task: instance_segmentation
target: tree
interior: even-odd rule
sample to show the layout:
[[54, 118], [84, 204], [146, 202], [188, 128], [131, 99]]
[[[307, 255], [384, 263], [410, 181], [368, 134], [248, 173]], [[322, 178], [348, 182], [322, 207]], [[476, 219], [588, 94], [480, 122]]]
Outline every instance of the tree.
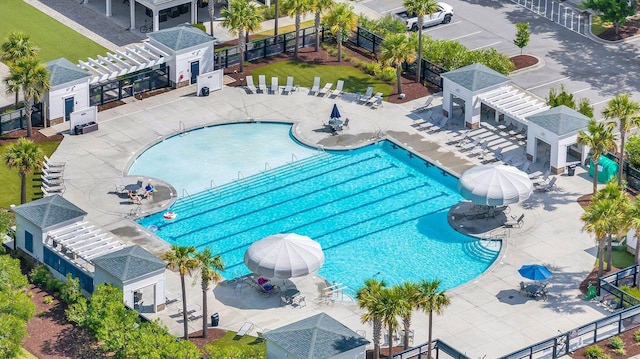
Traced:
[[216, 283], [222, 279], [221, 275], [218, 271], [223, 271], [225, 266], [221, 259], [220, 255], [213, 256], [209, 248], [206, 248], [201, 252], [196, 253], [195, 258], [197, 259], [200, 272], [202, 292], [203, 296], [203, 337], [206, 338], [207, 334], [208, 306], [207, 295], [211, 282]]
[[4, 79], [6, 86], [14, 88], [18, 87], [22, 90], [27, 126], [27, 137], [32, 137], [32, 123], [31, 116], [33, 111], [32, 107], [34, 103], [40, 101], [44, 93], [50, 89], [51, 85], [49, 78], [49, 72], [45, 65], [40, 63], [38, 59], [34, 58], [25, 58], [17, 61], [14, 66], [11, 66], [9, 75]]
[[254, 32], [260, 29], [263, 18], [258, 8], [252, 3], [250, 3], [246, 0], [231, 0], [228, 7], [223, 8], [220, 15], [224, 17], [221, 25], [228, 28], [230, 33], [238, 36], [238, 45], [240, 61], [240, 72], [243, 73], [244, 69], [244, 64], [245, 58], [244, 54], [245, 48], [245, 32], [247, 33]]
[[295, 21], [295, 28], [294, 51], [294, 59], [297, 60], [298, 58], [299, 36], [301, 17], [312, 9], [314, 0], [284, 0], [283, 5], [283, 9], [288, 16], [294, 17]]
[[578, 112], [582, 114], [591, 119], [594, 117], [594, 109], [590, 102], [588, 98], [581, 98], [576, 109]]
[[18, 141], [13, 143], [6, 148], [4, 155], [5, 164], [10, 168], [17, 168], [21, 183], [21, 204], [27, 203], [26, 194], [27, 186], [26, 181], [27, 175], [36, 170], [40, 169], [44, 154], [39, 146], [30, 140], [23, 138], [19, 138]]
[[384, 39], [381, 46], [381, 54], [380, 58], [382, 62], [386, 63], [396, 68], [397, 86], [398, 95], [402, 93], [402, 64], [405, 62], [412, 63], [416, 58], [415, 48], [411, 44], [408, 38], [403, 34], [391, 34]]
[[[618, 169], [618, 185], [622, 187], [624, 165], [625, 141], [626, 135], [634, 127], [640, 126], [640, 103], [634, 101], [629, 98], [629, 94], [625, 93], [621, 93], [609, 101], [602, 112], [603, 116], [607, 119], [618, 119], [620, 135], [620, 145], [619, 149], [620, 157]], [[615, 126], [615, 121], [610, 121], [609, 126]]]
[[398, 314], [402, 319], [403, 329], [404, 329], [403, 346], [405, 350], [409, 348], [410, 330], [413, 310], [420, 301], [420, 293], [421, 293], [417, 284], [412, 282], [405, 282], [401, 284], [394, 286], [393, 290], [397, 291], [402, 299], [399, 303]]
[[417, 15], [418, 37], [418, 57], [416, 72], [416, 82], [420, 82], [421, 78], [422, 43], [422, 29], [424, 25], [424, 17], [432, 15], [439, 11], [438, 6], [435, 0], [404, 0], [404, 5], [406, 8], [408, 13], [413, 13]]
[[390, 354], [393, 353], [393, 342], [394, 334], [397, 330], [398, 324], [397, 316], [401, 313], [402, 303], [403, 299], [400, 292], [391, 288], [384, 288], [381, 293], [379, 310], [382, 320], [387, 325], [388, 335], [387, 341], [389, 344], [389, 348]]
[[391, 14], [388, 14], [384, 16], [376, 19], [370, 19], [364, 16], [360, 16], [358, 19], [358, 26], [376, 34], [384, 38], [391, 33], [406, 33], [406, 26], [402, 20]]
[[[628, 210], [628, 215], [630, 219], [629, 223], [629, 227], [635, 230], [635, 238], [636, 242], [635, 251], [635, 263], [636, 265], [640, 264], [640, 200], [636, 198], [636, 199], [633, 203], [629, 205]], [[640, 276], [636, 276], [636, 287], [640, 287]]]
[[632, 134], [627, 140], [625, 144], [625, 150], [626, 154], [625, 155], [631, 166], [637, 169], [640, 169], [640, 136], [637, 134]]
[[380, 345], [382, 325], [383, 318], [381, 312], [381, 298], [386, 287], [386, 283], [373, 278], [365, 280], [364, 287], [362, 287], [357, 291], [356, 296], [359, 308], [364, 309], [365, 313], [361, 317], [362, 323], [371, 322], [373, 329], [373, 341], [374, 345], [373, 354], [373, 359], [379, 359], [380, 353]]
[[188, 338], [188, 320], [186, 304], [187, 300], [186, 295], [185, 275], [189, 274], [198, 267], [198, 261], [193, 257], [196, 252], [195, 247], [189, 246], [171, 245], [171, 251], [167, 252], [163, 255], [163, 260], [167, 261], [167, 267], [172, 270], [178, 269], [181, 279], [181, 285], [183, 309], [183, 331], [184, 329], [183, 337], [186, 341]]
[[516, 46], [521, 49], [521, 56], [523, 52], [523, 48], [527, 46], [530, 40], [530, 30], [529, 23], [516, 23], [516, 33], [515, 38], [513, 41]]
[[587, 8], [594, 10], [599, 13], [600, 17], [603, 22], [609, 22], [614, 23], [615, 33], [619, 35], [619, 27], [627, 22], [627, 17], [635, 15], [636, 7], [636, 1], [616, 0], [584, 0], [583, 5]]
[[[39, 50], [30, 40], [30, 35], [20, 32], [11, 32], [1, 47], [1, 52], [0, 59], [10, 67], [13, 67], [20, 60], [36, 57]], [[17, 89], [9, 83], [7, 89], [7, 93], [15, 93], [15, 106], [18, 106], [19, 85]]]
[[419, 295], [421, 299], [418, 303], [418, 307], [429, 314], [429, 321], [428, 326], [429, 330], [428, 339], [428, 347], [427, 358], [431, 358], [431, 346], [433, 330], [433, 314], [441, 315], [446, 307], [450, 304], [450, 299], [445, 291], [440, 291], [441, 280], [436, 280], [430, 281], [422, 280], [418, 285], [420, 293]]
[[19, 352], [22, 340], [27, 336], [26, 323], [35, 314], [35, 306], [28, 297], [26, 290], [28, 283], [26, 276], [22, 274], [20, 267], [20, 261], [7, 255], [0, 255], [0, 357], [5, 358], [13, 358]]
[[555, 107], [563, 105], [572, 109], [576, 108], [575, 100], [574, 99], [573, 94], [568, 93], [562, 84], [559, 91], [555, 88], [551, 88], [549, 91], [549, 95], [545, 102], [551, 107]]
[[329, 26], [332, 33], [336, 38], [338, 46], [338, 62], [342, 62], [342, 48], [343, 36], [346, 32], [354, 30], [357, 24], [357, 16], [352, 12], [353, 8], [350, 4], [344, 3], [338, 3], [324, 16], [323, 21]]
[[216, 0], [208, 0], [207, 3], [207, 7], [210, 17], [210, 34], [213, 38], [214, 36], [214, 30], [215, 10], [215, 6]]
[[320, 48], [320, 33], [322, 30], [321, 17], [324, 12], [331, 9], [335, 3], [333, 0], [312, 0], [312, 10], [315, 15], [314, 24], [316, 33], [315, 34], [315, 51], [318, 52]]
[[611, 130], [611, 128], [604, 123], [592, 119], [589, 123], [587, 128], [587, 132], [580, 130], [577, 139], [578, 144], [590, 147], [591, 151], [591, 158], [593, 162], [594, 169], [593, 184], [593, 194], [597, 193], [598, 179], [598, 173], [597, 169], [601, 155], [606, 152], [614, 150], [616, 149], [615, 137]]

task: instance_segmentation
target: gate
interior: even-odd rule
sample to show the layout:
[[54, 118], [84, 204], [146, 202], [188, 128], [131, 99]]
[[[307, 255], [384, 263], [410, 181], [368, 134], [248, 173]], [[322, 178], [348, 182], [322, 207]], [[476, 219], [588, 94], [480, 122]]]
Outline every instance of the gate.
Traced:
[[513, 2], [553, 22], [562, 26], [583, 36], [587, 37], [591, 26], [591, 14], [586, 11], [581, 11], [563, 3], [551, 0], [510, 0]]

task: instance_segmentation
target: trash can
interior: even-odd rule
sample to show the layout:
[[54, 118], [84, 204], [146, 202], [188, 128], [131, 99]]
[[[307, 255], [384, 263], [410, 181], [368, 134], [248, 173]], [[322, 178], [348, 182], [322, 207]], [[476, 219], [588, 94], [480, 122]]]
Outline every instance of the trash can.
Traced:
[[202, 87], [201, 92], [201, 96], [208, 96], [210, 91], [209, 88], [210, 87]]
[[573, 164], [568, 166], [567, 167], [567, 172], [568, 176], [574, 176], [575, 174], [575, 169], [577, 166], [577, 164]]
[[217, 327], [219, 324], [219, 314], [217, 313], [215, 313], [211, 315], [211, 326], [213, 327]]

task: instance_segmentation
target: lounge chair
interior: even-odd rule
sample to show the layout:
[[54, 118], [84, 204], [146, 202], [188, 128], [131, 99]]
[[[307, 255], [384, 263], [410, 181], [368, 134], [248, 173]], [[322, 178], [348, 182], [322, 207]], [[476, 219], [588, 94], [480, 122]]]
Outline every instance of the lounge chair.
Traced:
[[257, 89], [255, 85], [254, 86], [253, 77], [251, 76], [247, 76], [246, 79], [246, 88], [247, 90], [253, 92], [251, 93], [256, 93], [257, 91]]
[[189, 314], [189, 320], [194, 320], [199, 319], [203, 317], [203, 313], [200, 309]]
[[480, 137], [478, 136], [476, 136], [473, 141], [462, 146], [461, 151], [466, 151], [474, 149], [480, 142]]
[[364, 103], [365, 103], [371, 98], [373, 91], [373, 87], [368, 87], [364, 95], [363, 95], [359, 98], [359, 102]]
[[248, 334], [253, 328], [254, 326], [254, 324], [250, 322], [245, 322], [242, 326], [238, 331], [236, 335], [241, 337]]
[[504, 222], [504, 226], [510, 228], [519, 228], [523, 226], [524, 222], [524, 218], [525, 214], [524, 213], [520, 215], [520, 217], [511, 216], [511, 219], [508, 220]]
[[542, 171], [538, 171], [531, 173], [528, 175], [531, 180], [535, 180], [542, 176], [544, 176], [544, 182], [548, 178], [550, 174], [550, 170], [549, 169], [543, 173]]
[[318, 95], [323, 96], [323, 97], [327, 94], [328, 94], [331, 89], [333, 85], [333, 83], [326, 83], [324, 87], [318, 91]]
[[293, 83], [294, 79], [292, 76], [288, 76], [287, 78], [287, 82], [284, 88], [282, 93], [284, 94], [286, 93], [287, 95], [290, 94], [293, 89]]
[[172, 303], [181, 301], [181, 295], [179, 294], [173, 294], [169, 292], [166, 292], [165, 303], [166, 304], [170, 304]]
[[432, 102], [433, 101], [433, 97], [431, 96], [429, 96], [424, 104], [419, 105], [414, 107], [411, 111], [414, 112], [422, 112], [428, 109]]
[[266, 93], [268, 90], [266, 83], [266, 76], [264, 75], [259, 75], [259, 87], [258, 85], [259, 90], [263, 93]]
[[330, 96], [334, 96], [336, 97], [341, 95], [343, 91], [344, 83], [344, 81], [342, 80], [338, 80], [337, 83], [336, 88], [331, 92]]
[[557, 177], [553, 177], [548, 183], [544, 183], [536, 186], [535, 189], [537, 191], [543, 192], [547, 192], [552, 190], [556, 188], [556, 183]]
[[372, 108], [377, 109], [379, 107], [383, 107], [383, 102], [382, 97], [378, 97], [376, 101], [372, 104]]
[[437, 124], [430, 132], [434, 133], [437, 132], [444, 130], [447, 126], [449, 119], [448, 117], [443, 117]]
[[520, 166], [520, 170], [524, 172], [528, 172], [529, 170], [530, 165], [532, 164], [531, 161], [525, 161], [525, 162], [522, 166], [521, 168]]
[[44, 183], [43, 182], [42, 187], [48, 191], [46, 192], [65, 192], [63, 191], [67, 188], [64, 185], [64, 183], [61, 183], [53, 185], [50, 186]]
[[486, 140], [481, 142], [479, 147], [477, 146], [468, 154], [473, 156], [478, 155], [480, 158], [481, 156], [481, 155], [487, 151], [488, 143]]
[[278, 77], [272, 77], [271, 84], [270, 92], [274, 94], [276, 94], [279, 92]]
[[62, 167], [56, 167], [50, 166], [45, 160], [43, 163], [43, 169], [47, 170], [50, 173], [60, 173], [64, 171], [64, 166]]
[[42, 183], [50, 187], [62, 184], [65, 181], [61, 178], [48, 178], [43, 175], [41, 175]]
[[48, 166], [53, 167], [64, 167], [66, 163], [64, 162], [54, 162], [50, 160], [47, 155], [44, 155], [44, 162], [47, 163]]
[[378, 99], [382, 97], [382, 93], [378, 92], [376, 94], [367, 101], [367, 104], [373, 105]]
[[310, 94], [313, 94], [318, 92], [319, 91], [320, 83], [320, 77], [314, 77], [314, 81], [312, 86], [310, 90]]
[[470, 131], [468, 129], [461, 132], [452, 138], [451, 142], [455, 142], [456, 143], [456, 147], [461, 147], [466, 139]]
[[342, 125], [343, 127], [347, 127], [347, 128], [349, 127], [349, 123], [350, 119], [348, 118], [347, 117]]
[[48, 179], [55, 179], [64, 177], [62, 172], [51, 173], [47, 171], [47, 170], [43, 168], [42, 171], [42, 176], [46, 177]]
[[496, 160], [500, 160], [503, 159], [502, 148], [503, 147], [498, 147], [494, 153], [494, 156]]
[[63, 189], [60, 191], [52, 191], [46, 190], [48, 189], [43, 186], [41, 186], [41, 190], [43, 194], [43, 197], [46, 197], [51, 196], [55, 194], [60, 194], [61, 196], [64, 192], [64, 189]]

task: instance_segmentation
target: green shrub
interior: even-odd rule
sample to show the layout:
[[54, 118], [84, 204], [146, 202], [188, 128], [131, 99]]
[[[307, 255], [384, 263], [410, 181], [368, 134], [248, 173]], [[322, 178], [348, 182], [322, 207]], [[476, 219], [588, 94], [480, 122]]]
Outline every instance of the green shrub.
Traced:
[[613, 351], [615, 354], [623, 356], [626, 355], [626, 349], [622, 348], [618, 348], [620, 349], [613, 349]]
[[392, 82], [396, 82], [396, 69], [392, 67], [384, 67], [379, 75], [379, 78], [385, 81]]
[[601, 359], [604, 353], [604, 350], [597, 345], [595, 343], [594, 345], [587, 347], [585, 351], [585, 355], [587, 359]]
[[639, 330], [634, 333], [634, 337], [633, 338], [634, 342], [640, 342], [640, 330]]
[[623, 341], [619, 336], [615, 336], [611, 338], [610, 337], [609, 346], [613, 349], [624, 349], [624, 345], [625, 346]]
[[[275, 7], [276, 6], [272, 5], [269, 7], [268, 7], [265, 5], [259, 7], [262, 11], [262, 15], [263, 13], [264, 20], [270, 20], [275, 18]], [[280, 12], [282, 11], [281, 9]]]
[[39, 311], [36, 315], [38, 316], [36, 317], [42, 317], [47, 313], [43, 310]]
[[53, 303], [53, 297], [46, 295], [43, 299], [44, 304], [50, 305], [49, 304]]
[[376, 76], [378, 74], [382, 71], [382, 66], [380, 63], [376, 62], [369, 62], [368, 64], [367, 62], [365, 67], [364, 72], [370, 75]]
[[640, 137], [636, 134], [632, 134], [628, 139], [625, 145], [625, 152], [627, 153], [627, 157], [629, 161], [631, 166], [637, 169], [640, 169]]
[[82, 297], [82, 295], [78, 278], [72, 278], [71, 274], [67, 274], [66, 281], [60, 285], [60, 298], [65, 302], [69, 304], [75, 303], [78, 299]]
[[51, 277], [51, 273], [49, 271], [44, 265], [41, 265], [36, 267], [30, 272], [31, 281], [38, 286], [46, 284], [49, 277], [50, 278]]
[[76, 324], [83, 327], [86, 317], [87, 307], [87, 301], [85, 297], [80, 297], [73, 303], [68, 307], [65, 312], [67, 320], [72, 323]]
[[192, 25], [193, 27], [197, 28], [206, 33], [206, 28], [204, 24], [200, 23], [197, 23]]

